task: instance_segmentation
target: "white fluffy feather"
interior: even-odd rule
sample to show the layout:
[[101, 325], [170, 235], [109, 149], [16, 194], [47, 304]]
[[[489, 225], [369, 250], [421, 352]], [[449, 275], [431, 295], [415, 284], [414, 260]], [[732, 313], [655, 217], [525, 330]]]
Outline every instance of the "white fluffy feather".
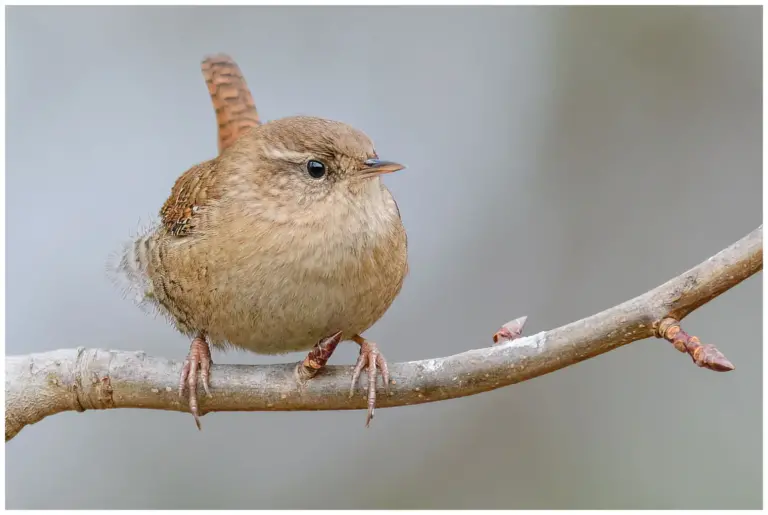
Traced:
[[140, 222], [136, 232], [128, 241], [124, 242], [120, 249], [110, 255], [107, 265], [107, 274], [111, 280], [121, 292], [124, 298], [130, 299], [146, 312], [156, 314], [156, 305], [153, 299], [153, 289], [148, 273], [149, 257], [144, 249], [146, 240], [151, 237], [157, 227], [157, 221], [154, 220], [142, 225]]

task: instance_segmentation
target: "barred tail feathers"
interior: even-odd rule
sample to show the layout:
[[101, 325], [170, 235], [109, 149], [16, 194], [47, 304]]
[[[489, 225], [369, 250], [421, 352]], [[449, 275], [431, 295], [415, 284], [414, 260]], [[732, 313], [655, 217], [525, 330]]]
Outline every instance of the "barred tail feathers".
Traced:
[[205, 57], [201, 64], [201, 69], [206, 82], [216, 115], [218, 127], [218, 148], [220, 153], [232, 144], [247, 130], [260, 124], [259, 116], [253, 99], [244, 77], [237, 63], [229, 56], [224, 53]]

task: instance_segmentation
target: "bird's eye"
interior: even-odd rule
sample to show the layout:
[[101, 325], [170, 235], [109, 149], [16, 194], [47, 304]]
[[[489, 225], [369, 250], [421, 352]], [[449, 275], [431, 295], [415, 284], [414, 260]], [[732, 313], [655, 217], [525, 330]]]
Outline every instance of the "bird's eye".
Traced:
[[322, 162], [315, 160], [311, 160], [307, 162], [307, 169], [310, 176], [316, 179], [322, 178], [326, 173], [326, 166]]

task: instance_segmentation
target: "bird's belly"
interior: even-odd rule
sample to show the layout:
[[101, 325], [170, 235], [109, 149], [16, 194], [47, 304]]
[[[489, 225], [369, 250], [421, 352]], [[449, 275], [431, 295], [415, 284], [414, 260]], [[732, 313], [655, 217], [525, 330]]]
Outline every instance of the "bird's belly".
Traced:
[[[254, 256], [252, 263], [242, 263], [238, 273], [213, 274], [210, 286], [212, 307], [205, 329], [212, 344], [222, 346], [228, 344], [262, 354], [278, 354], [309, 349], [321, 339], [342, 330], [345, 340], [368, 329], [385, 313], [401, 288], [407, 266], [403, 255], [402, 264], [393, 263], [389, 257], [375, 250], [356, 259], [346, 256], [335, 262], [317, 264], [315, 255], [306, 260], [286, 261], [265, 259], [265, 256]], [[390, 259], [387, 264], [382, 259]]]

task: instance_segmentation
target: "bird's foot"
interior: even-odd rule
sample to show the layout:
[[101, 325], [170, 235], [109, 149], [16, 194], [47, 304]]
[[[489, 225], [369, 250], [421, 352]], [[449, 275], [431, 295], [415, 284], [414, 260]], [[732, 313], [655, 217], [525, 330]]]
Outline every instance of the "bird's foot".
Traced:
[[299, 363], [296, 370], [299, 379], [303, 381], [312, 378], [324, 367], [338, 345], [341, 341], [342, 332], [340, 331], [332, 335], [319, 341], [313, 348], [303, 362]]
[[181, 371], [179, 383], [179, 397], [184, 394], [185, 383], [189, 390], [189, 394], [188, 398], [190, 411], [193, 415], [198, 429], [201, 429], [198, 411], [197, 386], [198, 380], [198, 369], [199, 367], [205, 393], [210, 397], [209, 381], [210, 369], [212, 363], [209, 345], [206, 341], [205, 336], [201, 334], [192, 341], [187, 359], [185, 361]]
[[388, 395], [389, 391], [389, 375], [387, 362], [375, 343], [370, 342], [356, 334], [352, 339], [360, 345], [360, 353], [356, 364], [354, 368], [352, 381], [350, 389], [350, 397], [354, 394], [354, 390], [363, 369], [367, 367], [368, 377], [368, 412], [366, 420], [366, 427], [369, 427], [370, 423], [374, 416], [376, 397], [377, 369], [381, 371], [381, 375], [385, 386], [385, 390]]

